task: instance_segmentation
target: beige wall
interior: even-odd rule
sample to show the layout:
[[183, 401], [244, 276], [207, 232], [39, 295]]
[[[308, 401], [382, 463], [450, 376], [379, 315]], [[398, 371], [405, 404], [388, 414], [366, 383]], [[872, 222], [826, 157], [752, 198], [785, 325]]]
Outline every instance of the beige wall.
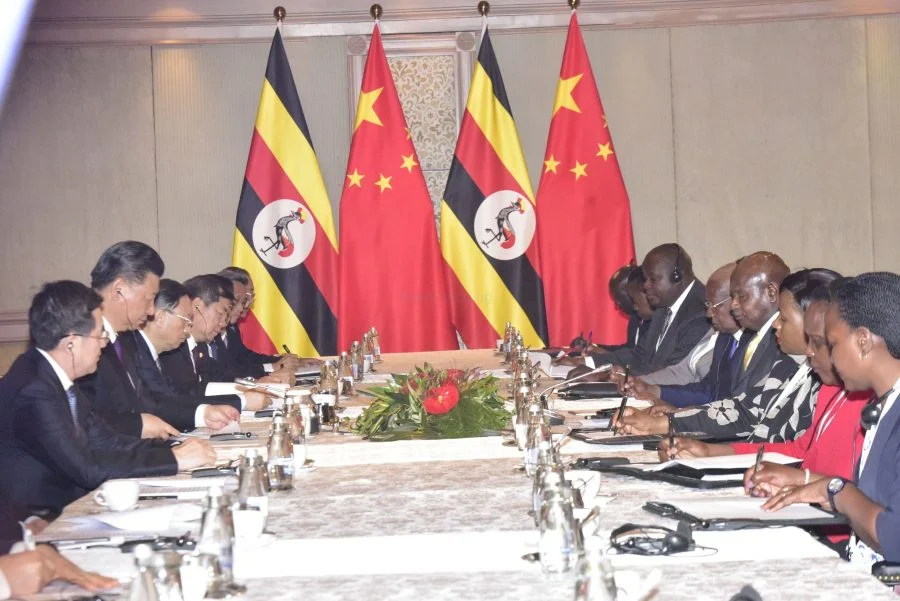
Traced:
[[[734, 257], [763, 247], [779, 251], [793, 266], [829, 265], [847, 272], [898, 268], [900, 241], [893, 233], [898, 219], [900, 146], [893, 125], [900, 125], [900, 17], [889, 16], [722, 26], [584, 31], [632, 203], [638, 256], [657, 243], [677, 238], [691, 253], [701, 274]], [[218, 268], [229, 262], [233, 222], [268, 49], [267, 42], [185, 46], [27, 47], [0, 123], [0, 310], [22, 310], [42, 281], [61, 277], [84, 278], [101, 249], [119, 239], [134, 237], [158, 246], [176, 279]], [[287, 42], [292, 66], [333, 205], [337, 204], [350, 139], [347, 38], [329, 37]], [[494, 42], [536, 188], [565, 35], [564, 31], [494, 33]]]

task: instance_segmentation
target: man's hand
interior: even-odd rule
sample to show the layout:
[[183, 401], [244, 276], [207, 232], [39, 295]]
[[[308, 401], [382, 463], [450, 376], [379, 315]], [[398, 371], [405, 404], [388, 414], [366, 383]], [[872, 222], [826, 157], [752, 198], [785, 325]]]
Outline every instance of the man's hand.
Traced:
[[268, 407], [273, 397], [267, 395], [264, 391], [252, 390], [244, 393], [245, 402], [243, 409], [246, 411], [259, 411]]
[[292, 374], [296, 372], [300, 365], [300, 358], [293, 354], [286, 354], [273, 364], [276, 371], [285, 370], [289, 370]]
[[623, 383], [620, 387], [621, 391], [629, 396], [638, 399], [652, 400], [659, 399], [661, 391], [659, 386], [646, 383], [638, 377], [629, 377], [628, 381]]
[[179, 431], [155, 415], [147, 413], [141, 413], [142, 427], [141, 439], [150, 439], [154, 438], [164, 440], [168, 439], [171, 436], [175, 436], [179, 435]]
[[52, 580], [59, 579], [75, 584], [87, 590], [92, 591], [114, 588], [120, 584], [118, 580], [106, 577], [96, 573], [84, 571], [76, 565], [62, 556], [54, 549], [47, 545], [39, 545], [36, 552], [41, 554], [44, 560], [52, 566], [53, 572]]
[[805, 474], [803, 470], [775, 463], [765, 461], [760, 464], [760, 469], [756, 472], [752, 466], [744, 473], [744, 488], [750, 495], [758, 497], [769, 497], [787, 487], [792, 488], [805, 485]]
[[653, 406], [648, 408], [647, 410], [649, 414], [655, 417], [666, 416], [677, 412], [680, 409], [655, 398]]
[[82, 570], [58, 554], [52, 547], [41, 545], [34, 551], [8, 555], [0, 557], [0, 570], [6, 578], [13, 596], [27, 595], [36, 593], [52, 580], [61, 579], [72, 583], [91, 591], [113, 588], [119, 585], [118, 581]]
[[660, 442], [658, 452], [660, 461], [668, 461], [672, 459], [699, 458], [710, 456], [710, 445], [703, 442], [687, 438], [676, 437], [674, 446], [670, 447], [668, 438], [665, 438]]
[[220, 430], [232, 422], [240, 420], [240, 411], [229, 405], [207, 405], [204, 412], [204, 421], [207, 427], [213, 430]]
[[668, 417], [655, 417], [644, 411], [638, 410], [632, 407], [626, 407], [622, 413], [616, 420], [613, 425], [614, 429], [620, 434], [646, 435], [647, 434], [665, 434], [668, 430]]
[[585, 366], [584, 358], [579, 357], [563, 356], [552, 361], [552, 365], [569, 366], [576, 367], [581, 366]]
[[216, 459], [216, 455], [211, 444], [204, 440], [193, 438], [187, 440], [181, 444], [172, 449], [177, 462], [179, 471], [185, 471], [203, 467], [213, 466]]
[[264, 376], [257, 379], [257, 382], [262, 383], [273, 383], [286, 384], [289, 386], [293, 385], [295, 381], [295, 369], [281, 369], [272, 372]]
[[322, 359], [312, 358], [300, 358], [298, 369], [320, 369], [323, 363]]

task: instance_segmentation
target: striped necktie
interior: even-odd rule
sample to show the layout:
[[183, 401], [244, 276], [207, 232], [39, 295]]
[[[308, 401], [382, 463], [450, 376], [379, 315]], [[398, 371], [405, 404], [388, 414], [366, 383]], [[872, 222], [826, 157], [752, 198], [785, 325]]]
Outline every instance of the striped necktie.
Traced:
[[71, 386], [65, 391], [76, 434], [76, 435], [80, 435], [83, 431], [78, 418], [78, 398], [74, 386]]

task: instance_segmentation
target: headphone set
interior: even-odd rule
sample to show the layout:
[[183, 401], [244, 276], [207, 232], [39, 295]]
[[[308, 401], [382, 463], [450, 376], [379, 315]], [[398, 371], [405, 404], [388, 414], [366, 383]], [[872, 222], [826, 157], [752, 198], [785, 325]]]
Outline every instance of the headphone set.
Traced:
[[880, 419], [884, 402], [894, 391], [893, 387], [883, 395], [879, 397], [874, 396], [869, 400], [861, 411], [860, 426], [864, 431], [868, 431], [876, 426]]
[[646, 526], [627, 523], [614, 530], [610, 536], [610, 546], [620, 553], [650, 556], [667, 555], [694, 550], [696, 547], [690, 533], [690, 525], [685, 522], [679, 522], [677, 531], [659, 526]]

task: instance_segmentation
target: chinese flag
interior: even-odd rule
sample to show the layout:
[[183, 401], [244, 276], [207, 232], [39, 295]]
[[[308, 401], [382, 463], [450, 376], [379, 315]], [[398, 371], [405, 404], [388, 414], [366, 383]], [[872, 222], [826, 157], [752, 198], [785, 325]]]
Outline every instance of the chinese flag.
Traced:
[[398, 352], [457, 349], [456, 333], [451, 324], [441, 256], [436, 233], [433, 208], [383, 49], [379, 28], [376, 23], [364, 71], [340, 208], [339, 298], [338, 303], [338, 351], [347, 350], [352, 342], [374, 325], [379, 331], [382, 351]]
[[537, 197], [537, 220], [550, 345], [565, 345], [580, 333], [593, 332], [593, 341], [615, 345], [625, 340], [627, 320], [616, 308], [608, 291], [608, 281], [614, 271], [635, 258], [629, 201], [594, 77], [575, 13], [570, 22]]

